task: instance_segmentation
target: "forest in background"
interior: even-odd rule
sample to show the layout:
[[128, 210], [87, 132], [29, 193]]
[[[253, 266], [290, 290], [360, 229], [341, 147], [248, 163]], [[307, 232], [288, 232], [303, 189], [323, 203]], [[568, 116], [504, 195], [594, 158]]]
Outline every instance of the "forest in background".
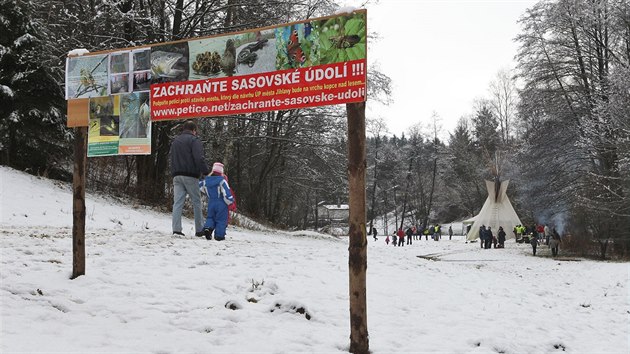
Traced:
[[[418, 123], [400, 137], [388, 133], [384, 119], [368, 117], [367, 178], [368, 223], [395, 210], [399, 224], [449, 222], [476, 215], [487, 196], [484, 181], [497, 174], [511, 180], [508, 195], [524, 223], [549, 222], [569, 236], [565, 245], [584, 255], [629, 257], [630, 240], [630, 3], [626, 0], [541, 1], [522, 15], [517, 67], [510, 71], [497, 69], [497, 75], [465, 117], [409, 117]], [[70, 181], [74, 132], [66, 127], [66, 106], [63, 89], [66, 54], [72, 49], [107, 50], [231, 32], [328, 15], [339, 6], [332, 1], [142, 0], [0, 0], [0, 163], [35, 174]], [[208, 162], [223, 160], [242, 213], [285, 228], [310, 228], [318, 202], [334, 203], [347, 201], [346, 107], [329, 107], [196, 119]], [[169, 143], [180, 132], [179, 121], [152, 124], [152, 155], [91, 158], [88, 165], [89, 189], [136, 199], [141, 203], [170, 209], [172, 194], [168, 162]], [[373, 67], [368, 74], [368, 100], [390, 100], [390, 79]], [[440, 119], [460, 118], [457, 128], [441, 139]]]

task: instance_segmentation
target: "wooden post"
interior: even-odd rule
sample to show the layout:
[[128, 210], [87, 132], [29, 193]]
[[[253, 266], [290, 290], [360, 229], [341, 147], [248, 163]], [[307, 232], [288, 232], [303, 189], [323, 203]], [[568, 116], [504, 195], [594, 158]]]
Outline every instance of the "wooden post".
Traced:
[[73, 226], [72, 230], [73, 236], [73, 266], [72, 279], [85, 274], [85, 220], [86, 216], [85, 199], [86, 174], [87, 156], [87, 127], [76, 127], [75, 132], [74, 170], [73, 173]]
[[349, 352], [357, 354], [369, 354], [369, 343], [367, 323], [366, 279], [367, 259], [366, 210], [366, 140], [365, 117], [365, 102], [347, 104], [348, 144], [349, 219], [349, 290], [351, 331]]

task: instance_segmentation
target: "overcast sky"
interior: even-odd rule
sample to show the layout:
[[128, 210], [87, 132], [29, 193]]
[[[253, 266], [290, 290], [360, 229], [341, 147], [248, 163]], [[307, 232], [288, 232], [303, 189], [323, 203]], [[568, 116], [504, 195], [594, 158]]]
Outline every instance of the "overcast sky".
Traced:
[[[444, 138], [447, 131], [453, 131], [459, 118], [472, 113], [474, 100], [488, 95], [488, 86], [501, 68], [513, 68], [517, 46], [512, 40], [520, 31], [520, 26], [517, 22], [526, 9], [531, 7], [538, 1], [528, 0], [381, 0], [378, 4], [366, 6], [368, 13], [368, 31], [379, 33], [380, 40], [368, 42], [368, 64], [378, 63], [382, 72], [392, 78], [394, 103], [387, 107], [383, 107], [373, 101], [368, 101], [367, 118], [381, 115], [387, 121], [391, 133], [399, 136], [411, 126], [419, 122], [428, 127], [434, 111], [440, 117]], [[362, 1], [348, 1], [344, 5], [361, 7]]]

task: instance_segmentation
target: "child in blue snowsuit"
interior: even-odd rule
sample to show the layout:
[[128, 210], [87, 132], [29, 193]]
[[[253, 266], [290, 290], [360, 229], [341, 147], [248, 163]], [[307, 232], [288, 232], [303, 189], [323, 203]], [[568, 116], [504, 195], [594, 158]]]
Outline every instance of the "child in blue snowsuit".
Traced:
[[228, 216], [228, 205], [232, 204], [234, 199], [230, 191], [230, 188], [223, 174], [224, 166], [222, 163], [216, 162], [213, 166], [211, 174], [206, 176], [204, 180], [200, 182], [200, 187], [203, 193], [207, 194], [208, 200], [207, 217], [204, 226], [204, 234], [207, 240], [211, 240], [213, 231], [215, 240], [220, 241], [225, 239]]

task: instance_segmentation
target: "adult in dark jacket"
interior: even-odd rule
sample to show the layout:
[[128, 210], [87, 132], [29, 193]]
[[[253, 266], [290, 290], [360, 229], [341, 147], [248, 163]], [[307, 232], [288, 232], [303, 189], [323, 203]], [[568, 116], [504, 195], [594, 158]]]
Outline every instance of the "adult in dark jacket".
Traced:
[[485, 249], [490, 249], [494, 238], [494, 236], [490, 226], [488, 226], [486, 230], [485, 239]]
[[538, 241], [536, 237], [531, 237], [530, 239], [530, 243], [532, 247], [534, 257], [536, 255], [536, 251], [538, 243]]
[[479, 228], [479, 232], [480, 248], [482, 248], [483, 249], [485, 245], [485, 241], [486, 231], [485, 225], [483, 225]]
[[555, 228], [553, 228], [553, 230], [551, 234], [551, 238], [548, 244], [552, 251], [552, 256], [554, 257], [558, 256], [558, 247], [561, 241], [560, 235], [557, 232]]
[[502, 226], [499, 227], [498, 238], [498, 248], [504, 248], [504, 243], [506, 239], [506, 234]]
[[204, 236], [203, 229], [204, 222], [199, 187], [199, 179], [209, 173], [208, 167], [204, 160], [204, 151], [202, 142], [197, 136], [197, 128], [195, 123], [189, 120], [184, 123], [182, 131], [172, 142], [169, 154], [170, 155], [171, 173], [173, 180], [173, 196], [172, 229], [174, 235], [183, 235], [181, 217], [186, 195], [190, 196], [191, 201], [193, 205], [195, 224], [195, 230], [196, 236]]

